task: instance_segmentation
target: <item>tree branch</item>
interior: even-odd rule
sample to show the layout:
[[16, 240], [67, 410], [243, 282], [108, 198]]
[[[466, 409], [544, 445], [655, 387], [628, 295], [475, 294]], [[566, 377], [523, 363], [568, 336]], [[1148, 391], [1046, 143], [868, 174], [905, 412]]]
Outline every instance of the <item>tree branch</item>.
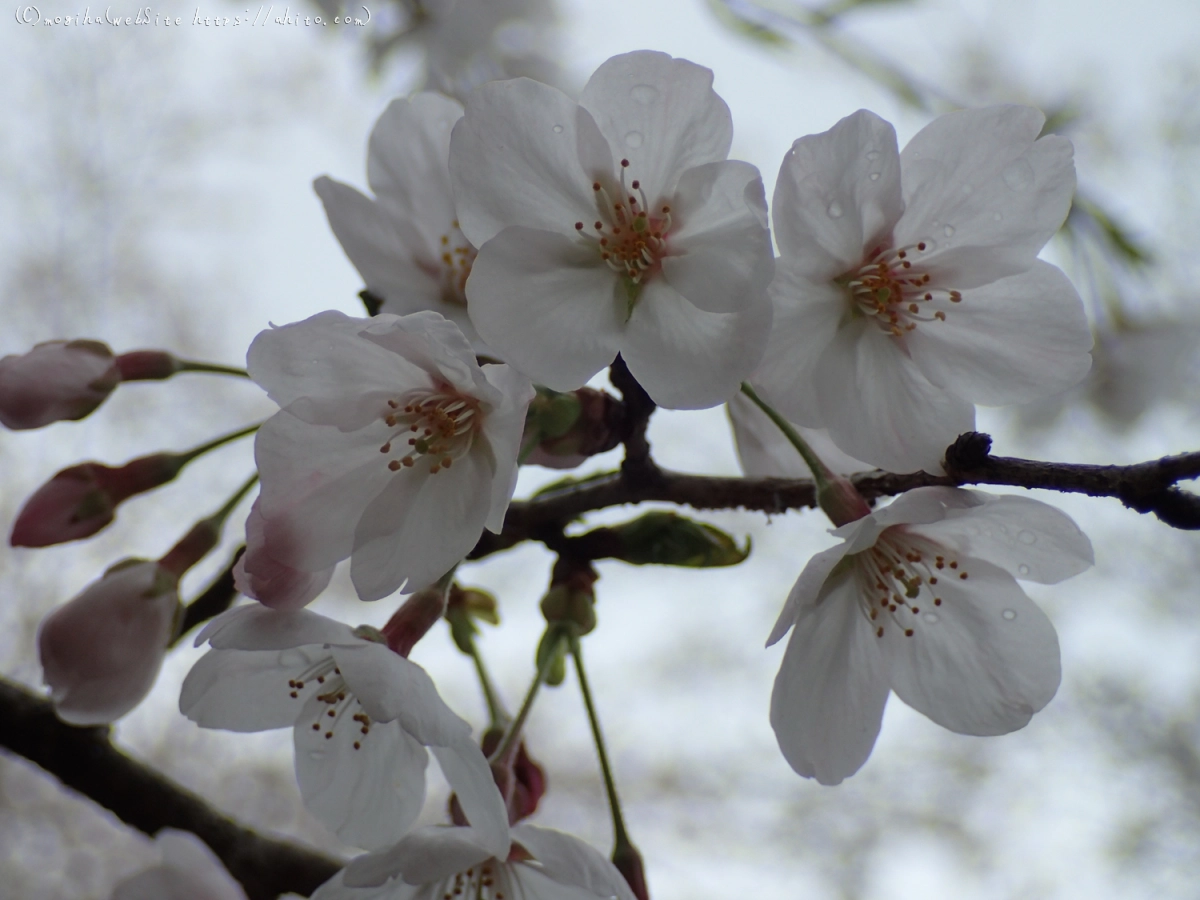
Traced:
[[69, 787], [116, 814], [123, 822], [151, 836], [166, 826], [193, 832], [208, 845], [245, 889], [250, 900], [271, 900], [288, 891], [307, 896], [344, 865], [339, 861], [293, 843], [264, 837], [214, 810], [204, 800], [112, 746], [107, 727], [73, 727], [58, 720], [52, 704], [17, 684], [0, 677], [0, 745], [38, 765]]

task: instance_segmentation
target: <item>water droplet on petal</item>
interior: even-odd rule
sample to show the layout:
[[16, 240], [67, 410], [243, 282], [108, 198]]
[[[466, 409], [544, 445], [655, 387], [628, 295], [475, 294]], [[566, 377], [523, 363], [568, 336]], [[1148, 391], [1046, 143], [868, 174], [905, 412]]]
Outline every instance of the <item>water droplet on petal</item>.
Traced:
[[1021, 158], [1012, 162], [1002, 171], [1001, 176], [1007, 187], [1015, 192], [1026, 192], [1032, 188], [1035, 178], [1033, 168], [1027, 160]]
[[625, 135], [624, 140], [626, 146], [635, 149], [641, 147], [643, 143], [644, 137], [642, 133], [637, 131], [630, 131]]
[[878, 181], [881, 176], [880, 172], [873, 172], [869, 174], [869, 179], [872, 181]]
[[933, 624], [939, 622], [939, 617], [937, 614], [930, 612], [923, 614], [923, 618], [926, 623]]
[[948, 224], [943, 227], [943, 234], [948, 238], [953, 236], [955, 232], [955, 227]]
[[310, 759], [317, 760], [321, 760], [326, 756], [325, 751], [321, 750], [311, 750], [308, 754]]
[[1003, 221], [1003, 214], [999, 212], [993, 213], [993, 221], [997, 223]]
[[1012, 621], [1017, 618], [1017, 614], [1014, 610], [1010, 609], [1005, 609], [1002, 613], [1003, 618], [1008, 621]]
[[1034, 545], [1037, 541], [1037, 535], [1031, 531], [1022, 529], [1017, 536], [1019, 541], [1023, 544], [1030, 546]]
[[552, 129], [555, 134], [561, 134], [564, 130], [562, 125], [558, 124], [555, 124]]
[[1018, 574], [1023, 577], [1027, 577], [1030, 573], [1030, 567], [1026, 564], [1020, 564], [1018, 567]]
[[647, 84], [638, 84], [630, 89], [630, 96], [637, 102], [643, 104], [648, 104], [657, 99], [659, 92], [655, 87]]
[[874, 161], [878, 159], [880, 155], [879, 151], [871, 150], [866, 155], [867, 160]]
[[830, 218], [838, 219], [844, 214], [843, 208], [839, 202], [834, 201], [827, 207], [827, 213]]

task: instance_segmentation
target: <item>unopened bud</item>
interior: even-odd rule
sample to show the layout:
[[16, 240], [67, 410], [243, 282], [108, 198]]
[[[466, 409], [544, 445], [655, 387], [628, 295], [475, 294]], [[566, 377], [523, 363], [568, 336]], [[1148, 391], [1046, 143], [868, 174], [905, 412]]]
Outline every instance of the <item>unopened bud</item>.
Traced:
[[[547, 787], [546, 776], [543, 767], [532, 759], [527, 752], [525, 741], [521, 740], [511, 767], [512, 773], [511, 786], [512, 792], [509, 802], [510, 824], [514, 824], [522, 819], [527, 818], [535, 812]], [[503, 737], [503, 730], [493, 727], [485, 733], [482, 742], [482, 749], [485, 756], [490, 758], [500, 744]]]
[[39, 658], [59, 717], [72, 725], [108, 724], [132, 710], [149, 692], [157, 676], [179, 612], [178, 579], [155, 561], [130, 559], [117, 564], [75, 598], [48, 614], [38, 629]]
[[388, 645], [395, 653], [407, 658], [413, 647], [443, 616], [447, 608], [447, 586], [435, 584], [411, 594], [382, 629]]
[[527, 416], [524, 442], [537, 439], [537, 446], [526, 462], [553, 468], [573, 468], [587, 458], [613, 448], [619, 443], [621, 410], [620, 402], [607, 393], [589, 388], [581, 388], [570, 393], [559, 393], [542, 388], [532, 403]]
[[112, 522], [116, 507], [130, 497], [168, 483], [176, 477], [183, 464], [181, 455], [161, 453], [137, 459], [116, 468], [93, 462], [76, 465], [60, 471], [26, 501], [15, 521], [10, 538], [11, 546], [42, 547], [90, 537]]
[[123, 381], [149, 380], [162, 380], [168, 378], [181, 371], [183, 367], [179, 360], [169, 353], [158, 350], [139, 350], [122, 354], [115, 359]]
[[716, 567], [736, 565], [744, 561], [750, 553], [750, 539], [742, 549], [731, 536], [708, 524], [696, 522], [672, 512], [658, 511], [648, 513], [628, 523], [611, 528], [619, 537], [620, 549], [617, 558], [636, 565], [654, 564], [687, 567]]
[[450, 626], [452, 639], [460, 651], [471, 655], [474, 638], [479, 632], [473, 620], [477, 619], [497, 626], [500, 620], [497, 601], [491, 594], [474, 588], [463, 589], [456, 584], [452, 584], [450, 590], [445, 616]]
[[577, 636], [589, 634], [596, 626], [594, 583], [598, 576], [589, 564], [560, 559], [555, 565], [549, 589], [541, 602], [541, 609], [549, 625], [562, 625]]
[[834, 526], [838, 527], [863, 518], [871, 513], [870, 507], [854, 485], [847, 478], [826, 471], [826, 480], [819, 482], [817, 496], [818, 504]]
[[649, 900], [649, 895], [642, 856], [634, 845], [626, 839], [618, 842], [614, 850], [612, 858], [613, 864], [624, 877], [637, 900]]
[[37, 345], [26, 354], [7, 356], [0, 360], [0, 423], [13, 430], [40, 428], [55, 421], [83, 419], [98, 407], [121, 381], [121, 374], [111, 351], [105, 344], [90, 340], [44, 342]]

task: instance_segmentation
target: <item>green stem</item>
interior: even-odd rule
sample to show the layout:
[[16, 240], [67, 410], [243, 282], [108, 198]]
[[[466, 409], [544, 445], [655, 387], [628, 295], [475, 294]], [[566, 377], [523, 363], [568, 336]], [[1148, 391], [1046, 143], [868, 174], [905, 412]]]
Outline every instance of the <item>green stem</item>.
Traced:
[[835, 476], [798, 433], [792, 425], [760, 397], [748, 382], [742, 382], [741, 391], [761, 409], [783, 433], [803, 458], [812, 473], [818, 492], [830, 488]]
[[614, 779], [582, 659], [581, 647], [578, 638], [573, 635], [569, 637], [571, 653], [574, 659], [581, 691], [597, 751], [614, 826], [615, 842], [618, 846], [629, 843]]
[[523, 728], [537, 694], [556, 659], [558, 645], [567, 637], [562, 631], [556, 629], [552, 645], [546, 653], [528, 690], [516, 717], [508, 727], [501, 742], [488, 760], [491, 765], [511, 763], [519, 745]]
[[177, 360], [178, 371], [185, 372], [197, 372], [229, 375], [246, 378], [250, 377], [247, 371], [239, 368], [187, 360]]
[[181, 466], [212, 450], [245, 436], [255, 433], [263, 423], [259, 423], [217, 438], [211, 441], [187, 451], [177, 454]]
[[470, 655], [475, 666], [487, 707], [490, 721], [488, 728], [502, 730], [507, 728], [511, 720], [499, 699], [481, 654], [473, 640], [470, 644], [471, 651]]

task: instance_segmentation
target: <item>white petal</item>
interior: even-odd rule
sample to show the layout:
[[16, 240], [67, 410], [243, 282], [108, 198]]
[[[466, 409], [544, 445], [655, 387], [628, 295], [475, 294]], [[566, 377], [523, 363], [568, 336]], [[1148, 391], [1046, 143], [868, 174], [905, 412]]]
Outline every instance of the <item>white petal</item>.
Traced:
[[615, 159], [629, 158], [631, 177], [639, 179], [648, 197], [653, 199], [672, 191], [679, 176], [688, 168], [727, 158], [732, 139], [732, 121], [728, 107], [712, 89], [712, 71], [682, 59], [673, 59], [662, 52], [638, 51], [610, 58], [595, 71], [581, 95], [580, 104], [592, 114], [611, 147]]
[[725, 161], [696, 167], [682, 173], [671, 209], [679, 224], [671, 230], [668, 241], [669, 255], [662, 260], [662, 273], [671, 286], [701, 310], [711, 312], [737, 312], [749, 297], [757, 297], [765, 292], [774, 271], [774, 260], [767, 223], [765, 196], [758, 170], [750, 164], [737, 161]]
[[578, 388], [615, 358], [625, 311], [617, 276], [601, 260], [597, 251], [564, 235], [515, 227], [506, 229], [481, 248], [466, 287], [471, 318], [482, 338], [501, 353], [504, 359], [536, 382], [564, 392]]
[[1092, 334], [1077, 291], [1062, 271], [1038, 259], [1028, 271], [963, 292], [962, 302], [937, 301], [946, 320], [923, 323], [905, 337], [913, 359], [929, 381], [974, 402], [990, 405], [1018, 404], [1056, 394], [1081, 382], [1091, 367]]
[[891, 687], [901, 699], [940, 725], [958, 733], [976, 735], [999, 735], [1022, 728], [1054, 696], [1061, 678], [1059, 647], [1054, 628], [1041, 610], [1023, 592], [1010, 574], [982, 560], [961, 557], [959, 573], [968, 573], [969, 579], [943, 578], [936, 588], [943, 604], [904, 619], [912, 622], [913, 637], [906, 637], [891, 627], [879, 641], [879, 649], [887, 662]]
[[329, 652], [320, 647], [310, 646], [287, 651], [287, 657], [276, 651], [247, 651], [211, 650], [192, 667], [182, 685], [179, 704], [181, 713], [202, 727], [240, 732], [254, 732], [292, 726], [300, 714], [306, 697], [316, 693], [315, 681], [293, 699], [288, 681], [297, 677], [312, 664], [329, 658]]
[[[240, 884], [233, 879], [220, 860], [207, 845], [193, 833], [165, 827], [155, 835], [155, 844], [162, 857], [164, 867], [170, 874], [179, 876], [178, 893], [180, 900], [245, 900], [245, 894]], [[162, 894], [153, 900], [164, 900]]]
[[522, 823], [513, 829], [513, 838], [528, 850], [539, 864], [545, 875], [562, 885], [580, 888], [597, 897], [607, 898], [615, 896], [623, 900], [634, 900], [634, 896], [623, 876], [612, 863], [591, 846], [571, 835], [555, 830]]
[[[333, 877], [318, 888], [311, 896], [310, 900], [416, 900], [422, 888], [415, 888], [411, 886], [381, 883], [373, 888], [365, 888], [354, 886], [347, 886], [344, 880], [347, 869], [341, 869]], [[368, 857], [358, 857], [363, 860]]]
[[489, 365], [481, 367], [488, 381], [503, 393], [503, 403], [486, 417], [483, 424], [483, 430], [494, 460], [495, 473], [492, 481], [491, 502], [485, 527], [496, 534], [503, 529], [504, 518], [516, 485], [518, 459], [528, 405], [537, 392], [528, 378], [509, 365]]
[[1035, 140], [1045, 120], [1037, 109], [1017, 106], [1000, 106], [983, 109], [963, 110], [939, 117], [916, 135], [900, 154], [906, 210], [894, 233], [897, 247], [932, 238], [935, 247], [925, 258], [933, 265], [944, 250], [958, 248], [987, 248], [997, 265], [1003, 259], [1013, 273], [1028, 264], [1066, 219], [1075, 185], [1072, 145], [1067, 139], [1052, 135]]
[[796, 259], [815, 282], [838, 277], [860, 264], [868, 253], [887, 237], [905, 207], [901, 199], [900, 160], [893, 126], [867, 110], [858, 110], [825, 133], [799, 138], [785, 157], [777, 180], [772, 207], [776, 241], [784, 257]]
[[805, 608], [796, 623], [771, 695], [771, 723], [784, 756], [797, 773], [828, 785], [837, 784], [860, 769], [870, 754], [878, 734], [889, 689], [883, 663], [875, 643], [878, 639], [858, 606], [856, 580], [850, 571], [842, 574], [819, 604]]
[[332, 652], [349, 690], [353, 692], [366, 713], [377, 722], [396, 721], [407, 732], [426, 746], [456, 746], [470, 735], [470, 726], [453, 712], [440, 697], [431, 678], [421, 667], [392, 651], [385, 645], [366, 641], [350, 646], [334, 646]]
[[812, 280], [805, 272], [801, 261], [777, 259], [774, 279], [769, 288], [773, 311], [773, 320], [766, 350], [753, 378], [754, 385], [762, 389], [764, 399], [789, 420], [807, 427], [823, 427], [818, 399], [815, 372], [825, 349], [832, 343], [840, 323], [847, 313], [848, 301], [844, 290], [836, 285]]
[[197, 645], [207, 639], [216, 650], [280, 650], [307, 645], [322, 645], [332, 643], [357, 642], [350, 627], [340, 622], [307, 610], [274, 610], [255, 603], [236, 607], [213, 620], [197, 639]]
[[846, 555], [848, 544], [846, 542], [819, 552], [813, 556], [805, 566], [790, 592], [783, 608], [766, 642], [766, 646], [771, 646], [783, 637], [805, 611], [816, 605], [829, 578], [834, 569]]
[[762, 356], [771, 322], [771, 307], [766, 297], [744, 297], [742, 311], [737, 313], [712, 313], [699, 310], [662, 279], [652, 279], [645, 285], [629, 320], [621, 351], [631, 372], [658, 405], [672, 409], [699, 409], [714, 406], [729, 399], [754, 370]]
[[392, 377], [393, 394], [405, 387], [421, 387], [443, 379], [461, 391], [473, 394], [490, 403], [494, 390], [490, 389], [477, 364], [472, 346], [461, 329], [436, 310], [422, 310], [403, 316], [379, 315], [365, 322], [359, 330], [359, 336], [373, 344], [390, 351], [401, 366], [416, 365], [422, 374], [410, 382], [402, 381], [398, 375]]
[[305, 808], [346, 843], [371, 850], [394, 843], [408, 831], [421, 811], [425, 794], [425, 772], [429, 756], [420, 743], [395, 723], [373, 721], [364, 735], [359, 723], [350, 718], [358, 708], [352, 701], [340, 711], [340, 716], [327, 717], [330, 705], [312, 696], [306, 703], [294, 730], [296, 774]]
[[486, 83], [468, 97], [465, 115], [454, 128], [450, 145], [450, 174], [461, 230], [477, 249], [507, 226], [516, 225], [566, 234], [573, 232], [575, 222], [594, 220], [595, 210], [591, 187], [595, 175], [584, 171], [577, 150], [576, 104], [555, 88], [524, 78]]
[[366, 507], [354, 532], [354, 547], [351, 559], [351, 577], [361, 600], [377, 600], [399, 589], [410, 592], [435, 582], [466, 556], [478, 541], [491, 507], [492, 483], [495, 476], [494, 461], [486, 445], [478, 444], [449, 468], [432, 475], [422, 462], [394, 473], [392, 479]]
[[507, 857], [511, 842], [507, 810], [493, 777], [491, 769], [479, 746], [471, 738], [464, 738], [447, 747], [433, 747], [434, 754], [475, 833], [475, 840], [493, 856], [502, 859]]
[[[750, 477], [811, 478], [811, 473], [803, 459], [775, 424], [745, 394], [737, 393], [726, 405], [733, 430], [737, 452], [743, 472]], [[874, 468], [845, 454], [835, 446], [825, 430], [805, 428], [793, 425], [816, 454], [834, 471], [840, 474], [848, 474], [870, 470]]]
[[883, 469], [895, 472], [925, 471], [940, 474], [945, 448], [961, 434], [974, 429], [974, 409], [968, 402], [928, 382], [891, 336], [883, 334], [873, 323], [857, 320], [840, 329], [815, 370], [821, 415], [835, 443], [847, 453]]
[[334, 567], [312, 572], [296, 569], [273, 559], [266, 551], [266, 523], [256, 499], [246, 520], [247, 544], [246, 549], [233, 568], [234, 582], [238, 591], [273, 609], [296, 610], [304, 607], [319, 595], [330, 584], [334, 571]]
[[410, 885], [422, 885], [442, 880], [488, 859], [491, 854], [480, 843], [476, 831], [469, 827], [426, 826], [411, 833], [389, 849], [358, 857], [350, 862], [345, 869], [345, 882], [354, 887], [380, 885], [389, 878], [399, 876]]
[[1082, 572], [1095, 563], [1091, 543], [1070, 517], [1056, 508], [1031, 498], [1019, 496], [993, 496], [975, 491], [966, 492], [983, 501], [982, 505], [960, 510], [948, 510], [945, 520], [911, 529], [962, 554], [983, 559], [1022, 579], [1049, 584], [1057, 583]]

